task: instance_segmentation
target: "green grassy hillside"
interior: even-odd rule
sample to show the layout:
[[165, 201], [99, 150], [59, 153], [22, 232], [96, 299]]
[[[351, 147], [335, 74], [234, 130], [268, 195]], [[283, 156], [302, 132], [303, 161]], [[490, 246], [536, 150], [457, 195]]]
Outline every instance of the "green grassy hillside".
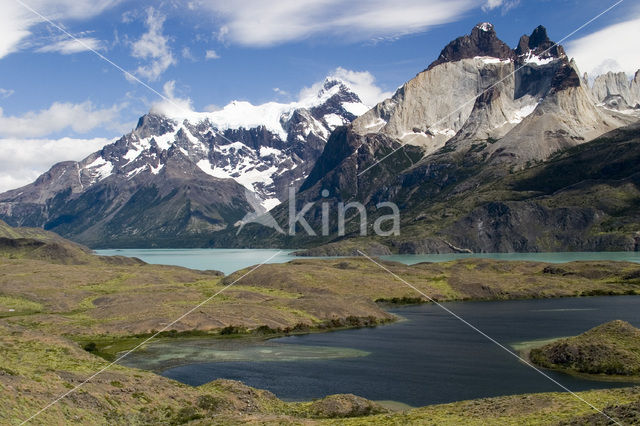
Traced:
[[588, 374], [614, 376], [634, 376], [640, 378], [640, 330], [625, 322], [620, 320], [607, 323], [594, 328], [578, 336], [566, 339], [561, 339], [539, 348], [532, 349], [530, 353], [531, 360], [540, 366]]
[[[0, 403], [0, 424], [18, 424], [102, 368], [120, 352], [140, 344], [155, 331], [247, 273], [245, 269], [225, 278], [221, 273], [100, 258], [62, 240], [48, 242], [35, 238], [24, 238], [11, 229], [0, 259]], [[236, 382], [220, 380], [198, 387], [190, 387], [148, 372], [115, 365], [37, 417], [31, 424], [88, 424], [92, 425], [149, 424], [378, 424], [554, 424], [582, 419], [593, 420], [590, 408], [568, 394], [522, 395], [419, 408], [407, 411], [388, 412], [373, 402], [351, 395], [339, 395], [304, 403], [285, 403], [266, 391], [253, 389]], [[302, 259], [283, 264], [263, 265], [158, 337], [180, 344], [179, 338], [227, 338], [232, 334], [265, 338], [282, 333], [307, 332], [332, 328], [373, 325], [393, 319], [376, 301], [384, 304], [425, 302], [412, 291], [365, 258], [346, 259]], [[440, 264], [404, 265], [387, 261], [384, 265], [437, 300], [490, 300], [611, 294], [636, 294], [640, 289], [640, 265], [616, 262], [576, 262], [563, 265], [472, 259]], [[637, 415], [640, 388], [582, 393], [583, 397], [601, 408], [626, 417]], [[53, 244], [80, 250], [88, 261], [33, 257], [38, 249]]]

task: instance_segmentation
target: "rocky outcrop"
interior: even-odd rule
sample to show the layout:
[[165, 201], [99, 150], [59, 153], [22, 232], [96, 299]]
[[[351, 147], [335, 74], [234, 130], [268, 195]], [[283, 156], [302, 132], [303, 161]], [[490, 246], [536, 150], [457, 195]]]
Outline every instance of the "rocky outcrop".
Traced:
[[629, 104], [633, 103], [630, 88], [630, 82], [628, 76], [623, 72], [613, 73], [615, 72], [609, 72], [605, 74], [597, 76], [594, 81], [591, 91], [598, 102], [603, 102], [608, 97], [614, 95], [619, 95]]
[[350, 394], [339, 394], [325, 397], [312, 402], [309, 407], [309, 411], [315, 416], [321, 418], [338, 418], [357, 417], [384, 413], [389, 412], [378, 404], [363, 398]]
[[640, 353], [640, 330], [628, 323], [620, 320], [616, 320], [601, 325], [575, 337], [559, 339], [542, 347], [531, 349], [530, 358], [534, 363], [546, 368], [567, 370], [579, 373], [614, 376], [640, 376], [640, 363], [637, 358]]
[[531, 35], [523, 35], [520, 40], [514, 52], [520, 63], [530, 62], [533, 60], [543, 61], [552, 58], [562, 58], [567, 56], [562, 46], [551, 41], [544, 26], [538, 26], [532, 33]]
[[[624, 173], [611, 179], [630, 179], [620, 188], [611, 188], [603, 177], [611, 175], [613, 166], [592, 175], [595, 183], [553, 198], [553, 204], [534, 199], [534, 193], [523, 190], [516, 193], [500, 184], [511, 176], [603, 136], [603, 143], [596, 146], [612, 149], [588, 160], [594, 169], [622, 158], [635, 158], [636, 127], [631, 126], [638, 118], [597, 105], [575, 63], [567, 58], [562, 48], [551, 41], [543, 27], [537, 27], [531, 35], [523, 37], [510, 59], [479, 57], [442, 61], [419, 74], [400, 88], [393, 96], [333, 134], [301, 190], [299, 199], [316, 204], [306, 216], [312, 227], [319, 230], [321, 220], [320, 201], [334, 207], [341, 202], [358, 201], [365, 205], [372, 223], [378, 202], [393, 201], [401, 210], [404, 236], [378, 239], [396, 252], [449, 252], [459, 249], [474, 251], [634, 250], [634, 239], [629, 233], [603, 227], [614, 222], [625, 229], [635, 222], [633, 201], [583, 204], [579, 202], [584, 194], [602, 193], [602, 200], [611, 200], [610, 192], [620, 191], [631, 200], [636, 200], [634, 171], [621, 164]], [[286, 243], [295, 246], [335, 243], [344, 248], [350, 248], [348, 237], [358, 238], [357, 216], [346, 238], [289, 238]], [[286, 207], [282, 206], [272, 213], [279, 219], [286, 217]], [[620, 136], [611, 131], [619, 128], [627, 129]], [[479, 188], [495, 188], [484, 193], [476, 194]], [[613, 147], [604, 144], [612, 139], [618, 141]], [[329, 190], [329, 197], [321, 196], [323, 189]], [[582, 172], [570, 166], [576, 176]], [[571, 183], [576, 186], [589, 177]], [[279, 240], [266, 238], [272, 243]]]

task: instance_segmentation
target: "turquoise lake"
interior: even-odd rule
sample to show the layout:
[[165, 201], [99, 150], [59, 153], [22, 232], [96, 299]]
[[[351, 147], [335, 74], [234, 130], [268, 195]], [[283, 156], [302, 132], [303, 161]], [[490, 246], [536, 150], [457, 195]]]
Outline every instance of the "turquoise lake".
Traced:
[[[243, 268], [261, 263], [275, 255], [268, 263], [284, 263], [294, 259], [302, 259], [293, 255], [294, 250], [254, 249], [119, 249], [115, 250], [96, 250], [99, 255], [118, 255], [139, 258], [147, 263], [173, 265], [202, 270], [218, 270], [228, 274]], [[409, 255], [400, 255], [382, 256], [383, 259], [409, 264], [424, 262], [441, 262], [467, 258], [487, 258], [503, 260], [523, 260], [556, 263], [563, 263], [572, 261], [603, 260], [626, 261], [640, 263], [640, 252], [590, 252], [588, 253], [557, 253], [463, 254]]]

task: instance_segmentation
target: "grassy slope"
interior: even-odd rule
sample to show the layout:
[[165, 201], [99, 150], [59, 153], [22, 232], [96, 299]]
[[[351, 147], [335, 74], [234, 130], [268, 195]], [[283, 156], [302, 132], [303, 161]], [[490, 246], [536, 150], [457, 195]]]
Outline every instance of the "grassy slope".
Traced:
[[640, 377], [640, 330], [623, 321], [613, 321], [594, 328], [578, 336], [555, 341], [540, 348], [531, 349], [530, 359], [541, 366], [580, 373], [614, 376], [631, 376]]
[[0, 220], [0, 237], [17, 239], [20, 238], [30, 238], [45, 241], [66, 241], [61, 237], [54, 233], [38, 228], [15, 228], [8, 225], [4, 222]]
[[[62, 424], [182, 424], [191, 422], [207, 424], [237, 424], [256, 416], [262, 419], [276, 419], [284, 423], [296, 423], [306, 417], [330, 417], [352, 413], [375, 413], [383, 411], [379, 406], [360, 398], [347, 396], [333, 396], [334, 400], [342, 402], [342, 410], [323, 407], [321, 401], [314, 403], [285, 403], [269, 392], [250, 388], [234, 381], [218, 380], [196, 388], [179, 383], [147, 372], [114, 365], [37, 417], [32, 423], [45, 425]], [[83, 350], [69, 340], [59, 337], [17, 328], [0, 326], [0, 392], [3, 396], [0, 408], [0, 424], [18, 424], [37, 412], [53, 400], [81, 383], [89, 376], [107, 365], [106, 361]]]
[[[142, 339], [131, 335], [155, 330], [222, 288], [244, 271], [228, 277], [180, 268], [104, 260], [88, 255], [91, 261], [68, 265], [4, 253], [0, 258], [0, 393], [4, 396], [0, 411], [0, 423], [18, 423], [107, 364], [103, 359], [84, 350], [71, 340], [103, 339], [121, 350], [130, 347]], [[356, 397], [338, 396], [311, 403], [286, 404], [267, 392], [255, 390], [234, 382], [217, 381], [195, 389], [143, 371], [115, 366], [37, 418], [36, 424], [144, 424], [153, 423], [234, 424], [243, 422], [301, 424], [323, 422], [320, 417], [373, 414], [380, 408]], [[365, 259], [308, 260], [278, 265], [264, 265], [171, 329], [189, 332], [195, 330], [215, 332], [228, 325], [250, 329], [265, 325], [275, 328], [294, 327], [299, 323], [322, 327], [335, 318], [362, 317], [389, 318], [373, 301], [416, 297], [413, 292]], [[636, 293], [640, 284], [639, 265], [622, 263], [580, 262], [559, 266], [522, 262], [501, 262], [477, 259], [439, 264], [403, 265], [389, 262], [386, 266], [438, 300], [490, 299]], [[463, 420], [483, 424], [552, 423], [590, 414], [589, 408], [566, 396], [554, 394], [498, 398], [422, 408], [408, 412], [353, 418], [352, 424], [456, 424]], [[593, 392], [587, 395], [599, 407], [633, 402], [639, 398], [639, 390]]]
[[[485, 259], [466, 259], [458, 261], [439, 263], [424, 263], [410, 266], [394, 262], [381, 262], [389, 269], [418, 288], [426, 294], [439, 301], [467, 300], [496, 300], [617, 294], [640, 294], [640, 265], [621, 262], [574, 262], [561, 265], [521, 261], [507, 262]], [[415, 298], [421, 296], [368, 260], [361, 258], [327, 260], [315, 259], [294, 260], [286, 264], [264, 265], [242, 280], [243, 285], [293, 292], [320, 293], [330, 292], [338, 295], [342, 298], [360, 296], [373, 300], [397, 298]], [[224, 280], [230, 283], [245, 271], [239, 271]]]
[[[554, 424], [582, 417], [589, 418], [593, 411], [583, 403], [566, 393], [509, 396], [425, 407], [404, 412], [375, 414], [385, 411], [368, 401], [348, 395], [339, 395], [308, 403], [285, 403], [268, 392], [250, 388], [237, 382], [220, 380], [198, 387], [190, 387], [153, 374], [115, 365], [38, 416], [31, 424], [75, 424], [102, 425], [129, 424], [338, 424], [357, 425], [440, 424], [451, 425], [458, 424], [489, 425]], [[32, 331], [0, 326], [0, 392], [3, 396], [0, 408], [0, 424], [16, 424], [34, 414], [54, 399], [81, 383], [89, 376], [107, 365], [106, 361], [82, 350], [67, 339]], [[612, 412], [631, 411], [637, 414], [637, 408], [633, 404], [640, 400], [640, 388], [584, 392], [579, 394], [600, 409], [611, 407]]]
[[[141, 264], [121, 264], [96, 260], [92, 263], [75, 265], [54, 264], [40, 260], [4, 258], [0, 255], [0, 321], [69, 336], [83, 343], [96, 342], [106, 356], [127, 348], [155, 330], [161, 330], [165, 325], [248, 271], [244, 270], [224, 278], [214, 273], [189, 270], [184, 268]], [[242, 332], [267, 327], [271, 330], [289, 331], [372, 324], [392, 319], [375, 301], [419, 301], [420, 295], [364, 258], [328, 260], [304, 259], [282, 264], [264, 265], [169, 329], [175, 333], [193, 334], [197, 332], [217, 333], [228, 326]], [[529, 262], [503, 262], [479, 259], [469, 259], [464, 261], [408, 266], [386, 261], [386, 266], [431, 297], [441, 301], [466, 300], [490, 300], [640, 293], [640, 265], [615, 262], [576, 262], [560, 266]]]
[[94, 256], [89, 248], [65, 239], [54, 233], [38, 228], [13, 228], [0, 220], [0, 256], [12, 259], [23, 259], [40, 260], [51, 263], [70, 265], [83, 264], [99, 265], [108, 264], [131, 265], [144, 263], [140, 260], [116, 256], [108, 258]]

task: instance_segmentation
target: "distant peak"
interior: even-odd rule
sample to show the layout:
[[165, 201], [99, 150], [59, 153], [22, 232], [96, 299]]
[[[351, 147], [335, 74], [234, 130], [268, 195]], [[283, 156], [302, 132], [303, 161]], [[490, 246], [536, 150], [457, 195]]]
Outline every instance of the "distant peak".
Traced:
[[144, 138], [155, 135], [161, 135], [169, 132], [173, 130], [173, 123], [166, 117], [157, 113], [151, 112], [140, 117], [134, 131], [137, 136], [141, 138]]
[[336, 77], [330, 76], [329, 76], [325, 78], [321, 91], [330, 90], [335, 87], [338, 86], [340, 89], [349, 90], [349, 88], [346, 82]]
[[361, 100], [349, 83], [338, 77], [328, 76], [324, 81], [322, 87], [316, 95], [316, 99], [313, 103], [317, 105], [327, 102], [330, 99], [336, 97], [342, 101], [347, 102], [361, 103]]
[[493, 32], [494, 30], [494, 25], [488, 22], [484, 22], [482, 23], [477, 24], [475, 28], [485, 32]]

